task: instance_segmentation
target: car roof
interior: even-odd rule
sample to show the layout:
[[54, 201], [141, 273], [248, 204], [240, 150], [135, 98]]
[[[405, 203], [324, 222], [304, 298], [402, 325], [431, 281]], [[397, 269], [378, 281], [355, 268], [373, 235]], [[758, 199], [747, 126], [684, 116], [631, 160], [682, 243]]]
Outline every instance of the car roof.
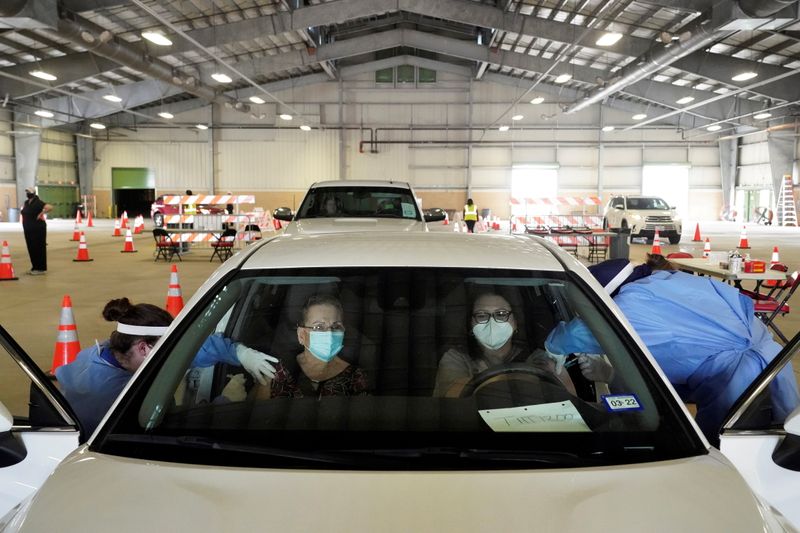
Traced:
[[262, 244], [240, 265], [241, 269], [364, 266], [400, 267], [451, 267], [500, 268], [564, 272], [565, 267], [548, 247], [544, 240], [532, 236], [492, 235], [469, 235], [447, 232], [354, 232], [318, 235], [279, 236]]
[[311, 188], [330, 187], [392, 187], [406, 189], [410, 189], [409, 182], [397, 181], [365, 180], [331, 180], [329, 181], [323, 181], [312, 184]]

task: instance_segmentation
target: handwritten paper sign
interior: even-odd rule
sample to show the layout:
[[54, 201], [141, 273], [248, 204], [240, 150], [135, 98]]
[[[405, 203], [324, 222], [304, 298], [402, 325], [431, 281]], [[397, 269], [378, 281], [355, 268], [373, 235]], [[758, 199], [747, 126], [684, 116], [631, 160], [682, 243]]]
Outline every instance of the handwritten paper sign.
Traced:
[[494, 432], [587, 432], [591, 431], [575, 407], [570, 401], [545, 404], [524, 406], [510, 408], [479, 410], [479, 414]]

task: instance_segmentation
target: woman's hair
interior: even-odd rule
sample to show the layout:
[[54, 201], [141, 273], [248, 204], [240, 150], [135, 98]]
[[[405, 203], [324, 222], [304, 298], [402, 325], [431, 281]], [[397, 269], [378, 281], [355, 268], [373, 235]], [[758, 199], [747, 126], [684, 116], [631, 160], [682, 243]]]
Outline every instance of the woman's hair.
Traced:
[[663, 270], [677, 270], [672, 263], [666, 259], [663, 255], [657, 254], [647, 253], [647, 259], [645, 263], [648, 266], [654, 271]]
[[[170, 326], [173, 317], [165, 310], [152, 304], [132, 304], [126, 297], [109, 301], [104, 308], [102, 314], [105, 320], [138, 326]], [[138, 340], [143, 340], [149, 344], [155, 343], [159, 338], [158, 336], [150, 336], [132, 335], [113, 331], [109, 338], [109, 347], [117, 354], [125, 354]]]
[[472, 205], [473, 204], [473, 200], [470, 198], [467, 199], [467, 204], [470, 205]]
[[341, 303], [335, 296], [328, 294], [314, 294], [306, 300], [301, 312], [301, 317], [302, 325], [306, 324], [308, 310], [312, 307], [318, 305], [328, 305], [337, 309], [342, 316], [343, 314], [343, 309]]

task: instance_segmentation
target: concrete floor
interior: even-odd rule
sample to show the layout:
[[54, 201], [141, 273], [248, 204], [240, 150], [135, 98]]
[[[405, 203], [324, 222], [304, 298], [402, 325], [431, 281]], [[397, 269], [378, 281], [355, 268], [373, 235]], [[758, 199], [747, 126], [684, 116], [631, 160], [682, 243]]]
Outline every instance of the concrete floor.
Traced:
[[[153, 261], [153, 241], [148, 220], [145, 233], [134, 236], [137, 254], [121, 254], [125, 238], [111, 237], [113, 221], [97, 219], [95, 228], [80, 227], [85, 231], [90, 256], [95, 261], [75, 264], [72, 260], [76, 255], [77, 243], [70, 241], [75, 223], [71, 220], [51, 220], [48, 226], [48, 273], [44, 276], [25, 275], [30, 266], [20, 224], [0, 223], [0, 239], [9, 241], [13, 264], [19, 281], [0, 281], [0, 323], [44, 370], [51, 366], [63, 295], [70, 294], [81, 347], [86, 347], [98, 340], [106, 339], [113, 326], [101, 318], [102, 307], [112, 298], [128, 297], [135, 303], [144, 302], [165, 305], [171, 265]], [[781, 260], [793, 269], [800, 267], [800, 229], [758, 226], [748, 226], [751, 257], [769, 260], [774, 245], [780, 246]], [[219, 261], [209, 262], [211, 251], [206, 247], [185, 255], [183, 262], [177, 262], [184, 301], [190, 297], [219, 265]], [[20, 383], [19, 375], [2, 356], [0, 363], [0, 389], [4, 403], [24, 405], [27, 401], [27, 383]], [[702, 237], [710, 237], [713, 250], [730, 250], [738, 244], [741, 225], [733, 223], [710, 222], [701, 224]], [[662, 245], [665, 254], [674, 251], [686, 251], [701, 256], [703, 244], [691, 242], [695, 225], [693, 221], [687, 228], [681, 245]], [[789, 338], [800, 329], [800, 294], [796, 301], [797, 312], [778, 320], [779, 326]], [[631, 245], [631, 260], [642, 261], [651, 245]], [[436, 231], [452, 231], [451, 227], [437, 223], [431, 228]]]

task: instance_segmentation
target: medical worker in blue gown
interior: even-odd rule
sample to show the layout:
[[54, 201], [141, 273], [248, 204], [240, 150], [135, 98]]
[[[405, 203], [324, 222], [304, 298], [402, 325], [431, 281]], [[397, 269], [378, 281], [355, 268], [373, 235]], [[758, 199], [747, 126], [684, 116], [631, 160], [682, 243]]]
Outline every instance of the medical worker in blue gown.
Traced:
[[[696, 421], [710, 442], [717, 444], [721, 425], [732, 404], [780, 351], [782, 347], [775, 342], [764, 324], [754, 315], [752, 300], [733, 287], [712, 279], [669, 270], [657, 270], [644, 277], [636, 274], [626, 260], [611, 260], [589, 268], [612, 297], [655, 358], [683, 400], [697, 405]], [[568, 323], [561, 322], [549, 335], [544, 346], [552, 353], [604, 353], [583, 321], [576, 319]], [[790, 364], [786, 365], [770, 385], [774, 416], [783, 420], [800, 402], [796, 381]]]
[[[172, 316], [163, 309], [151, 304], [133, 304], [126, 298], [108, 301], [103, 311], [103, 316], [106, 320], [116, 322], [116, 327], [107, 341], [83, 349], [72, 363], [58, 367], [55, 373], [61, 391], [75, 412], [87, 436], [92, 433], [133, 375], [149, 354], [153, 346], [167, 330], [172, 320]], [[201, 351], [195, 358], [192, 367], [208, 367], [221, 362], [244, 367], [257, 381], [264, 382], [274, 374], [274, 367], [269, 363], [278, 361], [274, 358], [245, 346], [236, 344], [236, 349], [226, 353], [213, 354]], [[222, 396], [230, 399], [227, 390], [222, 390]]]

